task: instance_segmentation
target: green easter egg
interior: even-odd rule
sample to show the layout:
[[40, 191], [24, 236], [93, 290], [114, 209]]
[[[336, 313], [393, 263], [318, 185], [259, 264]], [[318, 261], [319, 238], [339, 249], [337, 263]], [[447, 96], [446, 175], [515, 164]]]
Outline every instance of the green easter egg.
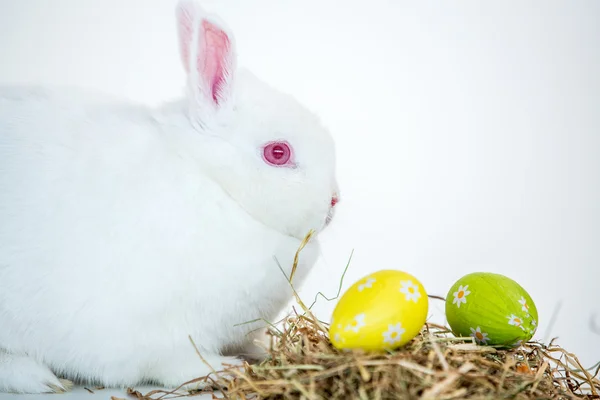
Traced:
[[459, 279], [450, 289], [446, 298], [445, 308], [447, 321], [454, 334], [461, 337], [473, 337], [478, 344], [505, 347], [513, 347], [530, 340], [537, 328], [538, 322], [538, 314], [534, 303], [529, 294], [517, 282], [503, 275], [491, 273], [478, 272], [466, 275]]

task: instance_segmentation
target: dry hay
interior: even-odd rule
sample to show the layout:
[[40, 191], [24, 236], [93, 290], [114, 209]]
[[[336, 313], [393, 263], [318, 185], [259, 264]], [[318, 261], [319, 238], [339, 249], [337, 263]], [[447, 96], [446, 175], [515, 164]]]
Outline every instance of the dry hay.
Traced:
[[471, 338], [456, 338], [444, 327], [428, 324], [412, 342], [397, 351], [384, 354], [339, 351], [330, 346], [325, 325], [306, 315], [298, 315], [287, 319], [283, 333], [273, 333], [269, 359], [259, 365], [250, 367], [228, 386], [227, 394], [229, 398], [243, 399], [256, 392], [263, 399], [301, 398], [314, 399], [500, 399], [581, 398], [586, 387], [592, 394], [586, 398], [599, 398], [600, 380], [592, 377], [599, 371], [589, 372], [582, 368], [575, 356], [554, 345], [545, 346], [539, 343], [528, 343], [516, 350], [498, 350], [492, 347], [475, 345]]
[[[246, 364], [244, 370], [226, 369], [194, 381], [212, 379], [222, 390], [221, 398], [237, 399], [447, 399], [600, 399], [599, 363], [594, 368], [585, 370], [575, 355], [552, 343], [546, 345], [538, 342], [529, 342], [516, 349], [505, 350], [476, 344], [472, 338], [457, 338], [445, 327], [427, 323], [414, 340], [396, 351], [383, 353], [369, 353], [358, 351], [341, 351], [334, 348], [328, 339], [328, 324], [318, 320], [296, 293], [296, 299], [303, 312], [296, 312], [284, 320], [281, 329], [274, 326], [267, 328], [270, 338], [269, 357], [258, 365]], [[167, 399], [193, 396], [207, 392], [155, 391], [145, 394], [130, 389], [130, 395], [142, 399]], [[223, 376], [224, 370], [236, 376], [227, 381]]]

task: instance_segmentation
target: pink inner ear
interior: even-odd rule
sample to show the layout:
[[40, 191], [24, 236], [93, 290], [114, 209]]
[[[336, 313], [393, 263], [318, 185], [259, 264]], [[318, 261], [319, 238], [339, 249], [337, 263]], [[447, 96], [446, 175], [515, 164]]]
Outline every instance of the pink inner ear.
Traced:
[[[231, 42], [226, 32], [216, 24], [203, 18], [197, 19], [200, 12], [193, 3], [185, 0], [181, 0], [177, 13], [181, 60], [187, 74], [197, 73], [200, 84], [198, 89], [207, 97], [218, 104], [229, 74], [231, 66]], [[196, 49], [192, 49], [194, 30], [197, 26], [198, 30], [198, 41]], [[190, 62], [194, 61], [189, 58], [196, 56], [195, 65], [195, 71], [190, 71]]]
[[217, 26], [205, 20], [202, 23], [202, 30], [200, 39], [204, 37], [204, 43], [199, 43], [197, 63], [198, 72], [212, 92], [212, 97], [215, 103], [219, 103], [218, 95], [226, 79], [227, 69], [227, 58], [230, 51], [230, 41], [226, 33]]

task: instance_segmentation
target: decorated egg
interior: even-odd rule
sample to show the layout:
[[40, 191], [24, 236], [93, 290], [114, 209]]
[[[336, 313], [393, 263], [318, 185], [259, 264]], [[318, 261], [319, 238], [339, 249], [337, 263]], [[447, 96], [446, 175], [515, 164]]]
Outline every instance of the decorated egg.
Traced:
[[530, 296], [517, 282], [503, 275], [491, 273], [479, 272], [466, 275], [461, 278], [452, 286], [447, 295], [445, 304], [446, 318], [454, 334], [461, 337], [473, 337], [478, 344], [505, 347], [517, 346], [521, 343], [530, 340], [537, 328], [538, 320], [538, 314], [534, 303]]
[[414, 338], [422, 328], [426, 320], [428, 309], [428, 296], [422, 284], [413, 276], [405, 272], [394, 270], [381, 270], [364, 277], [351, 286], [343, 295], [338, 302], [333, 313], [329, 333], [332, 344], [339, 349], [358, 349], [375, 351], [390, 350], [404, 345]]

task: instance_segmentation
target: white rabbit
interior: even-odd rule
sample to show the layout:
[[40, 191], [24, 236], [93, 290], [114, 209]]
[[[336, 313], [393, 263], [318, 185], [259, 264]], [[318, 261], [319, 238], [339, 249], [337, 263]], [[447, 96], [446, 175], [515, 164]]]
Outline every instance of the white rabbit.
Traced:
[[[335, 173], [335, 147], [332, 138], [316, 117], [287, 94], [279, 93], [236, 65], [235, 42], [226, 25], [191, 1], [179, 1], [176, 12], [182, 63], [188, 73], [186, 98], [155, 110], [73, 90], [29, 87], [0, 87], [0, 391], [26, 393], [67, 391], [68, 380], [120, 387], [150, 382], [171, 388], [210, 372], [190, 343], [189, 335], [206, 361], [218, 371], [226, 363], [240, 364], [239, 354], [250, 347], [248, 333], [265, 323], [239, 324], [259, 318], [272, 319], [291, 298], [291, 289], [278, 265], [289, 275], [296, 250], [309, 230], [322, 231], [331, 219], [339, 195]], [[318, 243], [314, 238], [302, 252], [294, 283], [300, 284], [318, 257]]]

